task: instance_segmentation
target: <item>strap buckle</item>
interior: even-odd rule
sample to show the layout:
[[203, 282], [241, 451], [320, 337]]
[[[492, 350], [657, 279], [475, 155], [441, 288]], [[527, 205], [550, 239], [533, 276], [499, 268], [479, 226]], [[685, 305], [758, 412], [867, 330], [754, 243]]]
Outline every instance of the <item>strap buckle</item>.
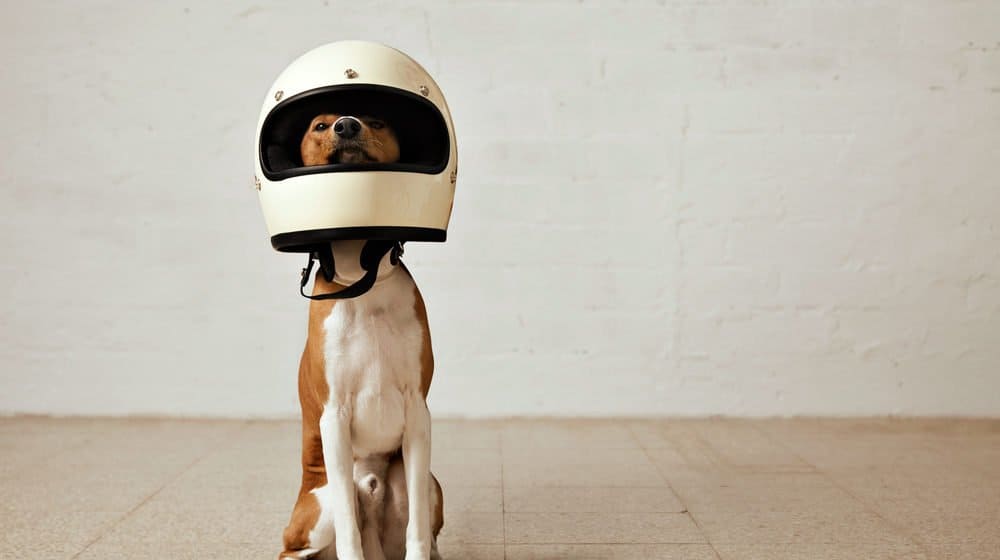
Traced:
[[393, 246], [390, 253], [390, 261], [393, 266], [397, 266], [401, 262], [401, 258], [404, 253], [403, 241], [396, 241]]

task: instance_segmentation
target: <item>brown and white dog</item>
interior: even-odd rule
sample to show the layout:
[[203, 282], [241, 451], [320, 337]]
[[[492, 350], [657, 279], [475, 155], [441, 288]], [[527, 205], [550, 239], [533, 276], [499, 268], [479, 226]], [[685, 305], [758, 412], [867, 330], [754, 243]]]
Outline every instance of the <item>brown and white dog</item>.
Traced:
[[[430, 417], [425, 399], [432, 379], [433, 359], [425, 307], [414, 280], [403, 265], [394, 265], [387, 255], [380, 264], [374, 288], [358, 298], [339, 300], [315, 300], [310, 303], [308, 333], [299, 368], [299, 395], [302, 409], [303, 473], [298, 499], [284, 534], [284, 549], [278, 559], [322, 558], [344, 560], [439, 560], [436, 538], [443, 525], [443, 496], [439, 483], [430, 471]], [[393, 131], [382, 119], [329, 114], [315, 116], [300, 145], [304, 165], [371, 162], [392, 163], [399, 159], [399, 144]], [[331, 243], [338, 269], [332, 283], [319, 273], [315, 277], [314, 294], [339, 291], [364, 276], [358, 260], [364, 241], [340, 241]]]

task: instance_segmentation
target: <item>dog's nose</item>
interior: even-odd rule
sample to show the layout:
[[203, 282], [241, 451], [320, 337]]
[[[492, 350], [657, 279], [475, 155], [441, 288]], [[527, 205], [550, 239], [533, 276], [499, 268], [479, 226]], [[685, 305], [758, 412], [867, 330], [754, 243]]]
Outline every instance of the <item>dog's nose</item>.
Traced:
[[341, 117], [334, 123], [334, 131], [339, 137], [347, 139], [354, 138], [361, 129], [361, 124], [359, 120], [353, 117]]

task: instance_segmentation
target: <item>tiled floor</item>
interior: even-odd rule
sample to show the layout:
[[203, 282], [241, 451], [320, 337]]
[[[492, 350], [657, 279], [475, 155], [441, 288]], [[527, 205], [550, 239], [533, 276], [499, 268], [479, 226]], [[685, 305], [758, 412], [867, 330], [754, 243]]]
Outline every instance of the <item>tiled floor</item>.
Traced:
[[[707, 560], [767, 560], [1000, 559], [1000, 421], [852, 420], [745, 421], [731, 420], [582, 421], [435, 422], [433, 469], [444, 487], [446, 519], [440, 547], [446, 560], [664, 559]], [[274, 559], [297, 489], [298, 423], [258, 422], [0, 418], [0, 559], [115, 559], [119, 558], [206, 559]]]

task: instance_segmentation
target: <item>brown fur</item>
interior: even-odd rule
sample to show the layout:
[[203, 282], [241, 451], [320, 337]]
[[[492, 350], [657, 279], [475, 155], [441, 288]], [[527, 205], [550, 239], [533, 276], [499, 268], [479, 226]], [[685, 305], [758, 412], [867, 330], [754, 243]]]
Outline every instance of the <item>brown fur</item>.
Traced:
[[[398, 140], [393, 129], [382, 120], [366, 116], [356, 117], [362, 124], [361, 130], [355, 138], [345, 139], [338, 137], [334, 132], [334, 124], [343, 115], [333, 113], [317, 115], [311, 122], [301, 141], [300, 148], [304, 166], [323, 165], [334, 163], [393, 163], [399, 161], [400, 151]], [[318, 127], [326, 126], [321, 131]], [[381, 128], [375, 128], [381, 123]]]

